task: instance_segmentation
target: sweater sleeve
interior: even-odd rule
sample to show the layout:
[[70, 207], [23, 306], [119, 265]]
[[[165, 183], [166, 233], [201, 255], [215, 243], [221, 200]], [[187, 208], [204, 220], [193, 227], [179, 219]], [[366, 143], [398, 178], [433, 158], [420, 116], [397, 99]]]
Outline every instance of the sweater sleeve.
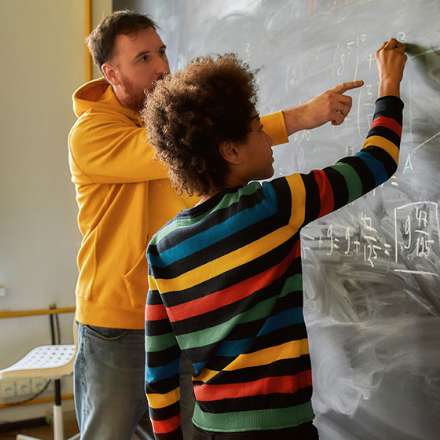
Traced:
[[146, 323], [146, 365], [145, 372], [146, 394], [148, 402], [150, 418], [156, 440], [183, 440], [181, 427], [179, 402], [180, 398], [179, 373], [180, 367], [180, 349], [172, 330], [165, 306], [162, 302], [161, 295], [157, 289], [154, 277], [150, 275], [145, 315]]
[[281, 111], [262, 116], [260, 120], [264, 130], [271, 138], [274, 145], [277, 145], [288, 142], [288, 137], [284, 117]]
[[399, 98], [392, 96], [379, 98], [376, 102], [375, 111], [370, 129], [360, 152], [352, 156], [343, 158], [333, 165], [320, 170], [314, 170], [306, 174], [295, 173], [284, 178], [273, 181], [274, 186], [280, 187], [280, 180], [287, 182], [289, 190], [285, 191], [283, 199], [290, 202], [282, 207], [290, 212], [285, 214], [296, 231], [306, 224], [316, 219], [342, 207], [377, 187], [391, 177], [397, 169], [402, 129], [402, 119], [403, 103]]
[[90, 113], [82, 116], [73, 127], [69, 135], [69, 156], [73, 179], [75, 183], [126, 183], [141, 182], [159, 179], [167, 178], [167, 170], [161, 162], [155, 159], [155, 150], [147, 141], [145, 127], [139, 127], [122, 115], [115, 113], [108, 114]]

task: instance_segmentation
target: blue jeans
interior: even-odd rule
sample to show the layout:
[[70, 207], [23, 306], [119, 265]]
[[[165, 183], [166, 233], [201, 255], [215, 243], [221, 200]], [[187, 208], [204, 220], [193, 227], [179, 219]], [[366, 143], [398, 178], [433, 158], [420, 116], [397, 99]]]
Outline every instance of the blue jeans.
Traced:
[[144, 390], [145, 346], [144, 330], [130, 330], [95, 327], [78, 324], [78, 349], [74, 369], [74, 389], [76, 413], [82, 440], [130, 440], [138, 423], [143, 416], [148, 421], [147, 408], [147, 403]]
[[[78, 349], [74, 369], [74, 387], [76, 414], [82, 440], [130, 440], [137, 424], [142, 417], [148, 426], [148, 432], [153, 437], [147, 411], [147, 402], [144, 389], [145, 365], [145, 336], [143, 330], [129, 330], [87, 326], [78, 323]], [[180, 381], [181, 389], [181, 400], [180, 404], [184, 439], [193, 439], [191, 420], [194, 406], [194, 399], [191, 380], [192, 368], [188, 359], [182, 357]]]

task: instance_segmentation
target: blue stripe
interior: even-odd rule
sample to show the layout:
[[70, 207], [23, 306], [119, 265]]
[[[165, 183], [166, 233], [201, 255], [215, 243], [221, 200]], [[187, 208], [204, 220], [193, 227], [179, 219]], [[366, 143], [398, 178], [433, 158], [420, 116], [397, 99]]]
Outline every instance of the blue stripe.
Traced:
[[206, 362], [197, 362], [192, 364], [193, 370], [193, 374], [194, 376], [198, 376], [202, 371], [205, 366]]
[[[290, 325], [303, 323], [304, 321], [302, 308], [298, 307], [288, 309], [268, 318], [258, 333], [258, 336], [263, 336], [281, 328], [286, 327]], [[254, 338], [244, 338], [244, 339], [225, 341], [220, 345], [216, 355], [223, 356], [237, 356], [246, 352], [251, 344], [254, 340]]]
[[304, 323], [303, 311], [301, 307], [296, 307], [285, 310], [267, 319], [265, 323], [258, 333], [258, 337], [259, 336], [265, 335], [274, 331], [281, 328], [286, 327], [290, 325]]
[[146, 367], [146, 373], [145, 377], [147, 383], [152, 383], [178, 375], [179, 371], [180, 359], [178, 359], [159, 367]]
[[[263, 200], [253, 207], [243, 210], [228, 218], [223, 222], [195, 235], [164, 251], [158, 256], [149, 254], [149, 259], [150, 263], [157, 267], [162, 267], [170, 265], [201, 250], [206, 248], [247, 227], [273, 215], [277, 212], [278, 206], [275, 191], [272, 185], [263, 185], [262, 188], [264, 196]], [[269, 198], [270, 203], [267, 202]]]
[[245, 339], [225, 341], [222, 343], [217, 351], [217, 355], [222, 356], [237, 356], [245, 352], [254, 339], [252, 338], [243, 338]]
[[387, 180], [389, 176], [382, 162], [379, 161], [366, 152], [362, 151], [355, 155], [360, 158], [367, 166], [373, 175], [375, 179], [376, 185], [379, 185]]

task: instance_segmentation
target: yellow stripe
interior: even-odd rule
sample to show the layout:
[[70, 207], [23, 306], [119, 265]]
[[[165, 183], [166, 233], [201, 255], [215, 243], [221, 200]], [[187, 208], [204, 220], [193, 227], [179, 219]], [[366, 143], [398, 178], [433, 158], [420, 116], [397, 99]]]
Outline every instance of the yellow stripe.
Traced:
[[235, 268], [245, 264], [269, 252], [289, 239], [292, 235], [292, 229], [288, 226], [284, 226], [258, 240], [238, 249], [219, 258], [197, 267], [173, 279], [160, 279], [156, 278], [155, 282], [158, 286], [161, 294], [167, 292], [187, 289]]
[[151, 408], [156, 409], [165, 407], [173, 404], [178, 401], [179, 401], [180, 397], [180, 392], [179, 388], [177, 388], [165, 394], [159, 394], [155, 393], [151, 394], [147, 394], [148, 403]]
[[293, 226], [295, 234], [303, 224], [305, 219], [305, 209], [306, 195], [304, 183], [299, 173], [296, 173], [291, 175], [286, 178], [289, 185], [292, 198], [291, 214], [290, 223]]
[[199, 381], [201, 381], [205, 383], [214, 377], [218, 374], [219, 374], [219, 371], [212, 370], [208, 369], [204, 369], [200, 375], [196, 377], [194, 377], [194, 380]]
[[369, 136], [365, 141], [363, 147], [365, 148], [369, 146], [376, 146], [381, 148], [385, 150], [393, 159], [398, 164], [399, 151], [398, 147], [390, 141], [380, 136]]
[[[244, 368], [266, 365], [281, 360], [293, 358], [297, 358], [301, 356], [309, 353], [307, 338], [296, 341], [292, 341], [273, 347], [263, 349], [253, 353], [240, 355], [232, 362], [225, 367], [223, 371], [232, 371]], [[205, 383], [217, 375], [219, 371], [204, 369], [200, 375], [194, 378], [195, 380], [204, 382]]]
[[274, 362], [280, 360], [300, 357], [301, 355], [308, 354], [308, 343], [307, 339], [301, 339], [303, 340], [292, 341], [276, 346], [260, 350], [256, 352], [252, 353], [239, 355], [236, 359], [224, 368], [225, 371], [231, 371], [244, 368], [266, 365]]

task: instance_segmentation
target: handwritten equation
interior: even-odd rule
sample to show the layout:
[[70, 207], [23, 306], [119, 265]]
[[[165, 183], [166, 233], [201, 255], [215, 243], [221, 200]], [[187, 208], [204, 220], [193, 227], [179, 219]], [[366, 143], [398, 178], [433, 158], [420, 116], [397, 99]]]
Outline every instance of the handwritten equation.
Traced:
[[416, 273], [436, 276], [440, 276], [440, 270], [436, 272], [410, 269], [405, 268], [408, 262], [421, 263], [426, 260], [438, 265], [438, 259], [440, 255], [440, 240], [439, 207], [437, 202], [427, 201], [421, 201], [403, 205], [394, 209], [393, 216], [394, 229], [393, 234], [380, 234], [373, 218], [361, 212], [359, 224], [355, 226], [338, 226], [331, 224], [321, 229], [316, 237], [310, 235], [309, 230], [301, 235], [307, 240], [303, 245], [303, 254], [313, 249], [322, 249], [327, 256], [337, 255], [345, 257], [359, 257], [373, 269], [378, 260], [386, 260], [405, 267], [392, 269], [398, 272]]

